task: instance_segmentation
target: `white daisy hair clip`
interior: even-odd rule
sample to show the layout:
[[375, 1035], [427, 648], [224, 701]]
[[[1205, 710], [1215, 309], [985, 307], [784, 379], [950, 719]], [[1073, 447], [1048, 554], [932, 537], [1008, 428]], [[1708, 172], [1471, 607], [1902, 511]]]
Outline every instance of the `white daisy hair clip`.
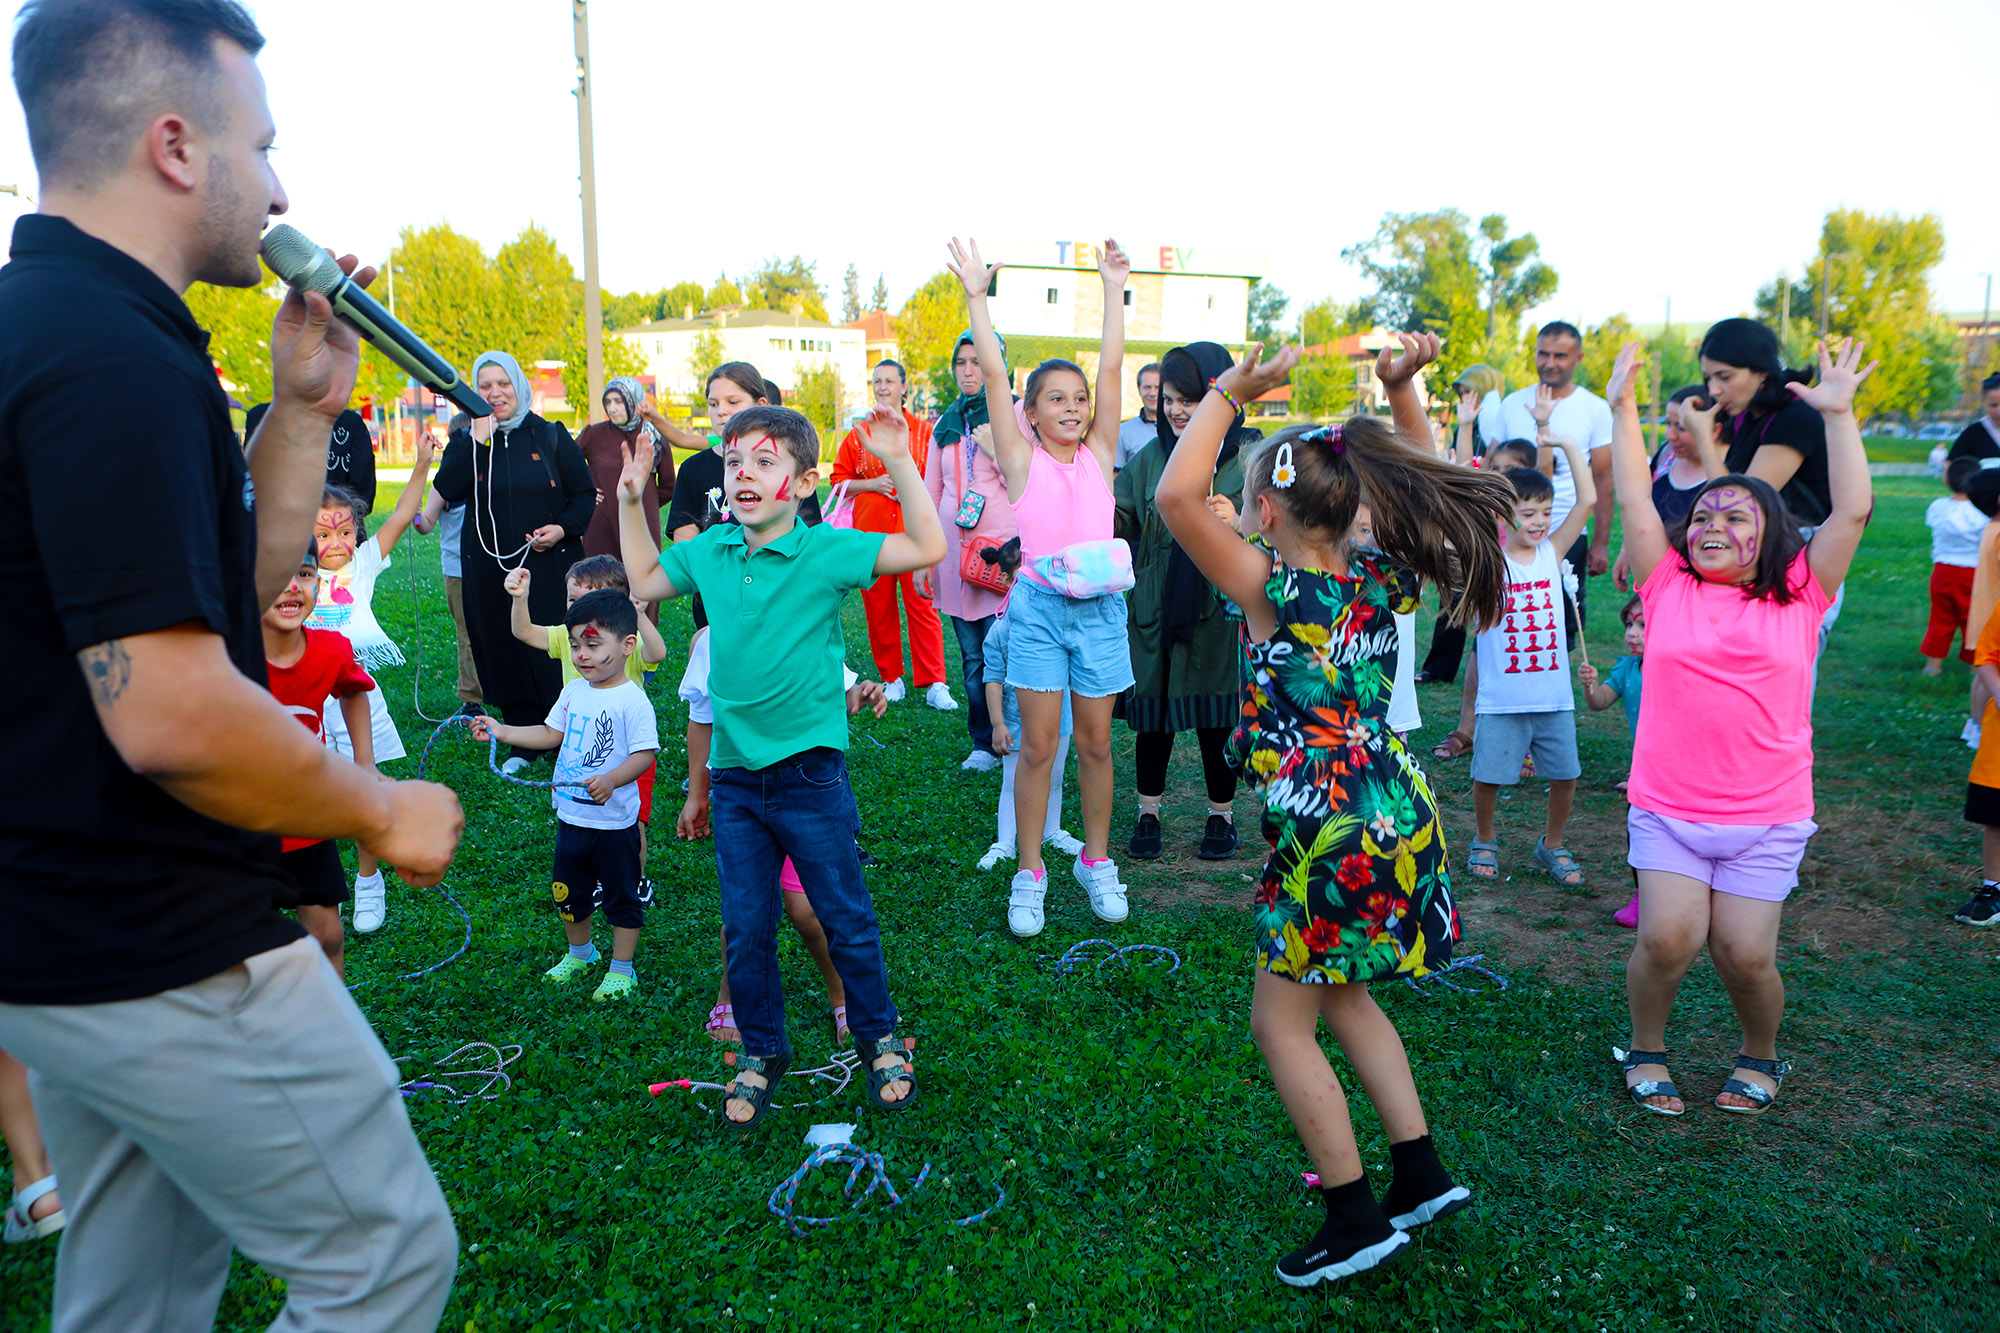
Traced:
[[1272, 484], [1279, 489], [1286, 489], [1293, 485], [1297, 477], [1291, 440], [1287, 440], [1280, 443], [1275, 459], [1272, 474]]

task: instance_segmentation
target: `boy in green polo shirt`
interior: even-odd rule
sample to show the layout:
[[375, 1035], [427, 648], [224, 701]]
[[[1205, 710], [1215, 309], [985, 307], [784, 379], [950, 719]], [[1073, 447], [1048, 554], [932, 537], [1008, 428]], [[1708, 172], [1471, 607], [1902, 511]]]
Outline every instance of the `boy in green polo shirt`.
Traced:
[[884, 463], [904, 514], [903, 533], [881, 534], [798, 522], [798, 505], [817, 490], [820, 442], [807, 418], [789, 409], [759, 405], [736, 412], [724, 428], [723, 483], [731, 520], [659, 552], [641, 504], [652, 451], [628, 448], [618, 487], [623, 555], [634, 594], [649, 603], [699, 592], [709, 617], [713, 722], [711, 802], [730, 990], [745, 1050], [725, 1105], [726, 1124], [743, 1128], [763, 1118], [774, 1087], [790, 1064], [776, 949], [780, 864], [788, 855], [827, 937], [829, 954], [845, 988], [853, 1042], [867, 1069], [869, 1099], [886, 1111], [911, 1106], [917, 1089], [909, 1059], [893, 1037], [897, 1013], [888, 995], [879, 931], [853, 839], [859, 824], [843, 758], [848, 739], [840, 607], [846, 595], [880, 578], [931, 567], [946, 555], [942, 528], [911, 455], [902, 413], [878, 408], [861, 425], [863, 444]]

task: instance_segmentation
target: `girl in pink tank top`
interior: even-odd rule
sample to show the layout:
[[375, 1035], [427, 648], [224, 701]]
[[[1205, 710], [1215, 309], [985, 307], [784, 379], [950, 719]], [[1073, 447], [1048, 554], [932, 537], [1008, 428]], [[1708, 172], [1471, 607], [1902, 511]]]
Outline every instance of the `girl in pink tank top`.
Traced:
[[[1046, 360], [1028, 376], [1024, 406], [1027, 434], [1016, 423], [1005, 361], [988, 312], [986, 294], [1000, 266], [986, 266], [976, 247], [951, 242], [951, 266], [966, 288], [976, 349], [986, 378], [994, 457], [1005, 482], [1023, 547], [1023, 565], [1006, 609], [1010, 619], [1007, 685], [1015, 688], [1023, 720], [1015, 788], [1017, 828], [1042, 828], [1066, 692], [1071, 700], [1086, 844], [1071, 869], [1099, 919], [1117, 923], [1127, 916], [1125, 890], [1107, 853], [1114, 786], [1110, 752], [1111, 714], [1116, 697], [1132, 684], [1124, 598], [1116, 591], [1088, 597], [1063, 597], [1035, 571], [1035, 561], [1087, 543], [1109, 543], [1113, 538], [1114, 504], [1110, 485], [1119, 431], [1123, 349], [1123, 292], [1131, 262], [1113, 240], [1098, 247], [1104, 316], [1095, 399], [1082, 369], [1067, 360]], [[1043, 930], [1046, 881], [1039, 842], [1023, 837], [1009, 902], [1009, 928], [1025, 939]]]

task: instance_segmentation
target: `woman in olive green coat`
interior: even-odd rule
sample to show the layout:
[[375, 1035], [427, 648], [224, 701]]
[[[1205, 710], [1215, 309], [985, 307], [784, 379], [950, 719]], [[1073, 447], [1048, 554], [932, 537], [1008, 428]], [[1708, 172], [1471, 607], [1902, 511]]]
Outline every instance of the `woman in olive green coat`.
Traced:
[[[1122, 700], [1123, 717], [1136, 735], [1136, 779], [1139, 813], [1130, 842], [1130, 855], [1146, 860], [1162, 856], [1161, 803], [1175, 734], [1194, 729], [1199, 743], [1208, 798], [1208, 816], [1197, 854], [1208, 860], [1232, 857], [1239, 845], [1231, 814], [1238, 773], [1223, 756], [1240, 711], [1238, 626], [1224, 611], [1222, 600], [1171, 536], [1153, 504], [1154, 492], [1180, 434], [1214, 379], [1234, 361], [1218, 344], [1203, 342], [1171, 350], [1162, 361], [1157, 437], [1140, 450], [1114, 480], [1118, 535], [1131, 545], [1136, 583], [1129, 596], [1128, 634], [1135, 684]], [[1261, 433], [1245, 426], [1239, 412], [1218, 459], [1211, 504], [1229, 506], [1230, 521], [1243, 486], [1244, 450], [1262, 439]]]

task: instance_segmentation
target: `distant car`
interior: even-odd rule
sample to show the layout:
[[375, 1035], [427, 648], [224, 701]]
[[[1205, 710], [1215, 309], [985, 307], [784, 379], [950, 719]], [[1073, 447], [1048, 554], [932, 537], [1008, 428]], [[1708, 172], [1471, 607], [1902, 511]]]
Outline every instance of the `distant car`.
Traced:
[[1955, 438], [1961, 431], [1961, 425], [1939, 422], [1925, 425], [1918, 430], [1916, 438], [1931, 440]]
[[1911, 429], [1906, 423], [1893, 422], [1871, 423], [1866, 433], [1881, 438], [1891, 438], [1906, 439], [1912, 437]]

